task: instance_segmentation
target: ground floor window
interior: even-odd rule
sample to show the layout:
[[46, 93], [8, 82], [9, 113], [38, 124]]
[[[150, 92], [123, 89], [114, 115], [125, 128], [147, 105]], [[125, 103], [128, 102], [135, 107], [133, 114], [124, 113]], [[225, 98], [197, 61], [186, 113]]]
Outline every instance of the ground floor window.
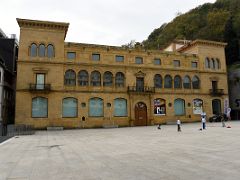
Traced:
[[103, 111], [104, 113], [103, 108], [103, 100], [100, 98], [91, 98], [89, 101], [89, 116], [92, 117], [101, 117], [104, 115]]
[[154, 114], [157, 115], [166, 115], [166, 103], [164, 99], [157, 98], [159, 99], [155, 99], [154, 102]]
[[194, 99], [193, 102], [193, 114], [202, 114], [203, 110], [203, 101], [200, 99]]
[[174, 107], [175, 115], [185, 115], [185, 101], [182, 99], [176, 99], [174, 102]]
[[63, 98], [62, 107], [62, 117], [77, 117], [77, 99], [73, 98], [65, 98], [64, 100]]
[[32, 117], [35, 118], [44, 118], [48, 116], [48, 99], [43, 97], [36, 97], [32, 99]]
[[118, 98], [114, 100], [114, 116], [127, 116], [127, 100], [122, 98]]

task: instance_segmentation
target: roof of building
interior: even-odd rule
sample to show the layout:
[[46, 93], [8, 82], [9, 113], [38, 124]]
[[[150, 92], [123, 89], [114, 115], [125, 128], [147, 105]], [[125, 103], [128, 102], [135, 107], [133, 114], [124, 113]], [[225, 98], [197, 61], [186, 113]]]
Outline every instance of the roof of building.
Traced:
[[212, 41], [208, 40], [197, 39], [195, 40], [190, 42], [185, 45], [177, 50], [179, 52], [183, 52], [191, 47], [195, 46], [196, 45], [200, 45], [198, 44], [204, 45], [217, 46], [224, 47], [228, 44], [223, 42]]
[[60, 22], [47, 21], [37, 20], [23, 19], [17, 18], [17, 20], [19, 27], [30, 27], [45, 29], [50, 29], [63, 30], [65, 31], [65, 35], [64, 39], [65, 38], [68, 30], [69, 24], [70, 23]]

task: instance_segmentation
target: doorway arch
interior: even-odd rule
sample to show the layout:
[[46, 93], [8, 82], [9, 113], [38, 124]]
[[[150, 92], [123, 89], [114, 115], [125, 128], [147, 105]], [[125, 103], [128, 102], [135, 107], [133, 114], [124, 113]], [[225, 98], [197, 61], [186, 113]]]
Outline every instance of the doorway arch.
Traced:
[[147, 126], [147, 108], [146, 104], [142, 102], [138, 102], [135, 106], [135, 126]]

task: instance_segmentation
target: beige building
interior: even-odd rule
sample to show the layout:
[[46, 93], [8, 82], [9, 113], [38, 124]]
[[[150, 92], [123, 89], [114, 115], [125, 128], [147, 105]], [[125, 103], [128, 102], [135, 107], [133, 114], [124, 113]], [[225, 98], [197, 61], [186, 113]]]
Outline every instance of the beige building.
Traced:
[[153, 50], [146, 50], [141, 47], [132, 48], [100, 45], [64, 42], [69, 24], [67, 23], [17, 19], [20, 29], [19, 58], [18, 58], [16, 106], [16, 124], [31, 124], [38, 128], [45, 128], [49, 126], [62, 126], [66, 128], [79, 128], [111, 126], [111, 125], [126, 126], [151, 125], [179, 119], [184, 122], [200, 121], [200, 115], [203, 110], [208, 116], [223, 111], [228, 101], [228, 89], [224, 48], [226, 43], [201, 40], [197, 40], [186, 44], [175, 51], [170, 52]]

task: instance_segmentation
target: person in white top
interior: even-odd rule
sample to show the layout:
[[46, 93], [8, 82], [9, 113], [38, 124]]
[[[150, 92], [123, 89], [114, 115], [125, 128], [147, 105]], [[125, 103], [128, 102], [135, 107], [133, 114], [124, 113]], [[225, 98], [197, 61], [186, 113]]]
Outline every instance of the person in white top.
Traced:
[[231, 108], [227, 108], [227, 117], [229, 122], [231, 119], [231, 114], [230, 116], [231, 110]]
[[181, 132], [181, 122], [178, 118], [177, 123], [177, 131], [180, 132]]
[[204, 111], [201, 115], [202, 127], [202, 129], [206, 129], [206, 113]]

